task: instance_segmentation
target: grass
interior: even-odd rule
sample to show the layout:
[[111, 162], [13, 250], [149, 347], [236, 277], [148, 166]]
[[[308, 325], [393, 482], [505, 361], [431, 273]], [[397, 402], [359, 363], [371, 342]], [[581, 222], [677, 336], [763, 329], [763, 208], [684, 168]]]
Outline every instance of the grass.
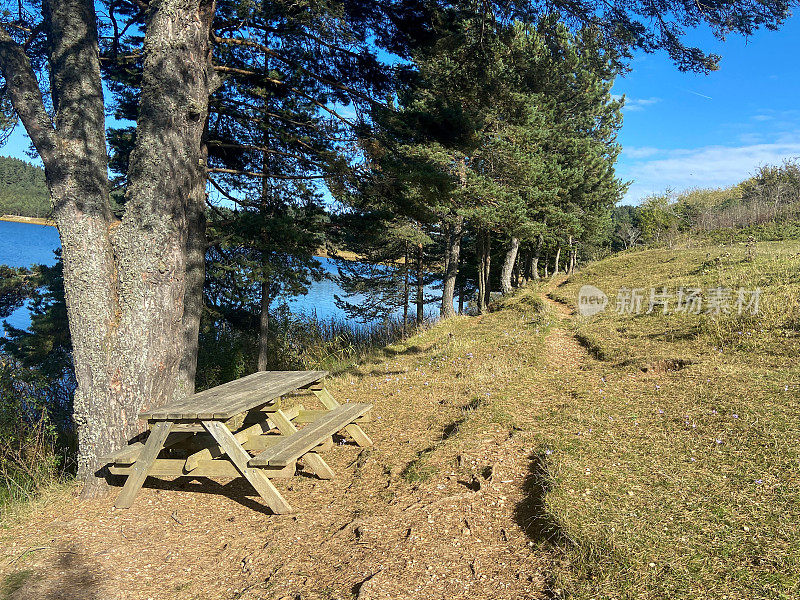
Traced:
[[[451, 320], [403, 343], [405, 348], [415, 348], [418, 364], [431, 370], [444, 406], [438, 419], [428, 421], [428, 442], [409, 459], [401, 475], [410, 486], [436, 486], [462, 455], [471, 455], [492, 426], [506, 429], [510, 440], [531, 448], [524, 498], [515, 508], [515, 517], [536, 547], [552, 553], [550, 593], [580, 599], [746, 598], [794, 598], [800, 595], [800, 464], [800, 413], [795, 409], [800, 392], [800, 334], [800, 242], [785, 242], [629, 252], [592, 264], [552, 291], [552, 296], [574, 308], [581, 285], [594, 284], [612, 297], [608, 311], [594, 317], [558, 320], [541, 302], [542, 288], [527, 288], [493, 305], [494, 312], [484, 318]], [[681, 287], [761, 288], [760, 315], [617, 314], [613, 309], [616, 289], [662, 287]], [[471, 409], [443, 393], [451, 387], [482, 401]], [[556, 332], [561, 331], [567, 340], [562, 346]], [[453, 435], [442, 435], [454, 422]], [[487, 466], [474, 465], [477, 476]]]
[[[571, 383], [575, 401], [539, 425], [549, 430], [539, 438], [550, 450], [548, 470], [552, 479], [546, 508], [577, 543], [568, 553], [572, 567], [559, 573], [561, 584], [577, 598], [794, 598], [800, 593], [800, 486], [799, 465], [800, 415], [795, 407], [800, 394], [799, 337], [800, 243], [759, 243], [753, 251], [737, 246], [631, 252], [589, 266], [556, 290], [554, 296], [574, 307], [579, 287], [591, 283], [608, 293], [613, 304], [604, 314], [575, 322], [575, 333], [599, 360]], [[664, 287], [688, 286], [763, 289], [759, 315], [618, 315], [613, 309], [614, 293], [621, 287]], [[656, 364], [675, 364], [675, 360], [692, 362], [676, 370], [649, 369]]]
[[[542, 299], [544, 286], [526, 288], [493, 304], [490, 315], [449, 319], [359, 359], [329, 382], [339, 400], [373, 402], [376, 447], [364, 457], [353, 485], [341, 486], [380, 535], [369, 541], [388, 553], [335, 539], [326, 547], [338, 572], [374, 572], [368, 561], [409, 553], [423, 565], [446, 566], [451, 574], [468, 573], [466, 560], [479, 555], [504, 584], [523, 586], [521, 565], [544, 564], [545, 589], [530, 584], [530, 594], [580, 599], [784, 599], [800, 597], [800, 413], [796, 407], [800, 391], [800, 307], [800, 242], [629, 252], [589, 265], [550, 293], [573, 307], [581, 285], [593, 284], [611, 296], [612, 308], [592, 318], [563, 318]], [[612, 310], [617, 288], [761, 287], [760, 315], [621, 315]], [[300, 539], [322, 539], [321, 530], [304, 524], [305, 516], [282, 535], [276, 528], [276, 552], [308, 554]], [[460, 498], [468, 525], [457, 525], [463, 554], [445, 554], [455, 538], [446, 526], [459, 501], [436, 503], [437, 498]], [[423, 541], [400, 530], [427, 527], [427, 514], [435, 515], [436, 533]], [[313, 479], [299, 478], [291, 484], [317, 502]], [[333, 511], [340, 509], [345, 497], [325, 496]], [[422, 575], [406, 565], [400, 584]], [[323, 569], [327, 554], [320, 553], [314, 566]], [[498, 597], [484, 590], [474, 598]]]
[[33, 570], [23, 570], [7, 575], [0, 584], [0, 600], [10, 600], [16, 591], [20, 589], [33, 574]]
[[[401, 318], [393, 318], [384, 323], [361, 324], [342, 318], [319, 319], [313, 316], [279, 313], [272, 316], [268, 352], [269, 370], [304, 370], [313, 369], [326, 370], [334, 374], [342, 372], [382, 352], [384, 348], [412, 334], [417, 329], [414, 324], [408, 322], [404, 328]], [[223, 323], [207, 324], [201, 331], [198, 361], [197, 390], [204, 390], [240, 378], [255, 371], [257, 367], [258, 343], [257, 331], [241, 331], [228, 327]], [[422, 327], [430, 326], [427, 322]]]

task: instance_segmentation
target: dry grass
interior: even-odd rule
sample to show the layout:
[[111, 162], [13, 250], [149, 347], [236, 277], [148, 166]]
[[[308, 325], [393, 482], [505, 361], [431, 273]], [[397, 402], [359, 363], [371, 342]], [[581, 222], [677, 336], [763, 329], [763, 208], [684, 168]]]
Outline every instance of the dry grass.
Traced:
[[685, 286], [762, 288], [761, 314], [757, 316], [618, 315], [612, 310], [574, 324], [578, 335], [595, 355], [604, 358], [571, 382], [573, 401], [551, 420], [549, 472], [553, 486], [546, 503], [576, 545], [568, 551], [573, 567], [561, 573], [561, 581], [579, 598], [797, 598], [800, 552], [800, 480], [798, 473], [800, 370], [797, 363], [800, 280], [800, 245], [764, 243], [753, 249], [735, 247], [629, 253], [592, 265], [553, 294], [574, 306], [579, 286], [589, 283], [613, 296], [620, 287]]
[[499, 303], [492, 314], [443, 322], [332, 379], [331, 388], [340, 400], [374, 402], [375, 421], [367, 427], [377, 446], [363, 453], [350, 444], [338, 447], [327, 456], [338, 477], [329, 483], [303, 476], [276, 483], [300, 512], [294, 516], [270, 516], [245, 485], [207, 482], [155, 483], [143, 491], [131, 511], [113, 511], [110, 499], [78, 503], [71, 492], [12, 521], [0, 535], [0, 571], [14, 599], [40, 597], [75, 582], [75, 598], [414, 598], [743, 598], [793, 598], [798, 596], [800, 491], [797, 450], [800, 433], [797, 323], [800, 263], [797, 246], [762, 244], [754, 252], [739, 248], [638, 252], [599, 262], [552, 292], [569, 303], [584, 282], [612, 291], [622, 285], [760, 285], [764, 290], [764, 315], [755, 319], [654, 316], [631, 317], [607, 313], [584, 322], [531, 288]]
[[546, 328], [546, 317], [530, 306], [538, 305], [531, 292], [516, 310], [501, 311], [480, 319], [456, 318], [417, 335], [331, 380], [330, 387], [339, 400], [374, 402], [374, 422], [365, 427], [376, 443], [373, 449], [361, 452], [353, 445], [338, 446], [326, 456], [338, 478], [325, 482], [304, 475], [275, 483], [298, 510], [297, 515], [272, 516], [242, 482], [151, 481], [128, 512], [112, 510], [111, 499], [78, 502], [72, 492], [9, 523], [0, 534], [0, 580], [17, 587], [12, 598], [41, 598], [58, 589], [74, 589], [64, 598], [310, 598], [457, 598], [514, 599], [543, 597], [548, 587], [551, 554], [534, 543], [515, 519], [517, 507], [524, 503], [531, 442], [505, 407], [505, 387], [523, 371], [535, 369]]

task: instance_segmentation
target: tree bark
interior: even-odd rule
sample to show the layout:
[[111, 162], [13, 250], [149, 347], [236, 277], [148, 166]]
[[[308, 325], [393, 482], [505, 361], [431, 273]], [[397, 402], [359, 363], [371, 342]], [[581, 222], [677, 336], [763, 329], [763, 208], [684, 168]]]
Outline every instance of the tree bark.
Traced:
[[424, 252], [423, 245], [421, 242], [417, 244], [416, 277], [416, 323], [417, 327], [423, 326], [424, 318]]
[[567, 272], [570, 276], [574, 273], [576, 254], [576, 246], [571, 235], [569, 238], [569, 266]]
[[464, 305], [465, 297], [464, 282], [465, 278], [462, 271], [463, 263], [463, 253], [460, 253], [458, 263], [458, 272], [460, 276], [458, 278], [459, 289], [458, 300], [458, 314], [463, 316], [464, 312]]
[[[180, 369], [181, 383], [187, 394], [194, 394], [199, 344], [199, 332], [204, 305], [205, 257], [207, 248], [206, 227], [206, 199], [207, 174], [203, 168], [191, 183], [192, 191], [187, 213], [187, 250], [186, 285], [183, 320], [184, 326], [184, 354]], [[204, 166], [207, 160], [207, 146], [205, 142], [207, 127], [206, 119], [201, 147], [201, 159]]]
[[269, 367], [269, 309], [272, 301], [270, 296], [269, 283], [265, 278], [261, 283], [260, 315], [259, 324], [258, 353], [258, 358], [257, 367], [258, 371], [266, 371]]
[[459, 271], [461, 244], [463, 233], [463, 217], [459, 215], [452, 215], [452, 222], [448, 228], [447, 244], [445, 262], [445, 268], [441, 306], [440, 313], [442, 318], [448, 318], [455, 314], [453, 306], [454, 293], [456, 284], [456, 279]]
[[533, 255], [531, 268], [534, 281], [540, 279], [539, 273], [539, 269], [538, 265], [542, 247], [543, 247], [544, 238], [543, 234], [539, 234], [537, 242], [536, 248]]
[[489, 281], [491, 257], [491, 234], [487, 231], [480, 231], [477, 237], [478, 263], [478, 310], [479, 314], [484, 314], [487, 312], [490, 299], [490, 281]]
[[[269, 311], [272, 301], [270, 286], [267, 276], [270, 270], [270, 254], [269, 250], [270, 238], [270, 232], [265, 226], [262, 230], [261, 272], [260, 309], [257, 366], [257, 371], [267, 371], [269, 366]], [[261, 152], [262, 170], [264, 176], [261, 180], [261, 196], [259, 205], [260, 217], [263, 222], [272, 217], [271, 205], [273, 206], [269, 175], [271, 172], [269, 152]], [[269, 146], [269, 121], [267, 119], [262, 142], [265, 149]], [[265, 72], [268, 65], [268, 57], [265, 55]]]
[[520, 256], [519, 251], [514, 262], [512, 269], [511, 278], [512, 288], [516, 288], [520, 286], [521, 282], [520, 263]]
[[487, 311], [491, 300], [491, 283], [490, 279], [491, 271], [491, 233], [487, 230], [485, 233], [485, 244], [484, 248], [485, 252], [485, 256], [483, 262], [485, 270], [484, 279], [485, 284], [484, 297], [484, 304]]
[[95, 10], [93, 0], [54, 0], [44, 5], [54, 122], [50, 121], [33, 71], [23, 49], [0, 26], [0, 68], [8, 85], [9, 96], [43, 162], [55, 220], [61, 237], [66, 298], [77, 384], [73, 409], [78, 435], [78, 476], [85, 478], [84, 497], [98, 495], [106, 490], [103, 480], [95, 476], [98, 457], [114, 451], [140, 430], [138, 415], [142, 408], [157, 406], [189, 392], [187, 356], [188, 321], [184, 321], [188, 285], [189, 217], [204, 170], [201, 144], [213, 74], [208, 38], [214, 5], [162, 0], [147, 15], [142, 80], [136, 143], [130, 158], [125, 213], [120, 223], [112, 215], [109, 201], [103, 94], [100, 73]]
[[404, 259], [403, 266], [404, 272], [403, 295], [403, 335], [407, 335], [407, 329], [410, 297], [409, 272], [409, 258], [408, 243], [406, 240], [404, 247]]
[[524, 265], [522, 269], [522, 277], [523, 283], [529, 283], [533, 278], [533, 265], [534, 251], [530, 250], [525, 253]]
[[501, 271], [501, 291], [504, 295], [512, 292], [512, 274], [516, 260], [519, 247], [519, 239], [513, 236], [512, 235], [509, 248], [506, 253], [504, 262]]
[[554, 262], [553, 267], [552, 277], [554, 277], [558, 274], [559, 270], [559, 265], [561, 249], [560, 244], [557, 248], [557, 252], [556, 253]]

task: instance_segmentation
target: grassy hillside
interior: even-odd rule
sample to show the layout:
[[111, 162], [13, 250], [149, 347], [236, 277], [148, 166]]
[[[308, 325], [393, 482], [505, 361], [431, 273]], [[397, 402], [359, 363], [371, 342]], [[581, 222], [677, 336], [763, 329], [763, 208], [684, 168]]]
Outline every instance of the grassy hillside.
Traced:
[[50, 211], [50, 204], [48, 191], [45, 182], [44, 171], [40, 168], [18, 159], [9, 157], [0, 157], [0, 215], [17, 215], [29, 217], [47, 217]]
[[[800, 366], [796, 360], [800, 350], [800, 244], [795, 242], [674, 250], [656, 250], [626, 254], [592, 265], [557, 290], [554, 296], [574, 306], [580, 286], [591, 283], [612, 296], [612, 305], [604, 314], [574, 322], [574, 331], [598, 360], [587, 373], [567, 383], [575, 400], [555, 419], [546, 443], [553, 449], [546, 466], [553, 490], [547, 495], [547, 507], [572, 542], [566, 549], [574, 567], [560, 576], [577, 597], [684, 598], [797, 598], [800, 569], [800, 486], [798, 446], [800, 439]], [[674, 292], [678, 287], [762, 289], [759, 315], [663, 315], [658, 310], [637, 316], [615, 313], [613, 296], [619, 288], [666, 287]]]
[[[305, 476], [275, 482], [299, 512], [292, 516], [269, 516], [246, 485], [205, 481], [151, 481], [130, 511], [113, 511], [111, 499], [76, 502], [76, 488], [49, 496], [15, 516], [7, 514], [0, 542], [0, 582], [17, 597], [44, 597], [80, 578], [84, 597], [235, 598], [464, 598], [484, 600], [531, 598], [624, 599], [707, 598], [728, 599], [797, 598], [800, 572], [800, 411], [799, 323], [800, 243], [783, 243], [633, 252], [595, 263], [565, 283], [521, 290], [484, 317], [450, 319], [347, 369], [329, 382], [339, 400], [374, 403], [374, 420], [364, 426], [376, 445], [368, 451], [340, 444], [325, 457], [338, 476], [329, 482]], [[587, 282], [613, 295], [619, 287], [762, 287], [761, 315], [621, 315], [609, 310], [588, 320], [568, 315], [580, 287]]]

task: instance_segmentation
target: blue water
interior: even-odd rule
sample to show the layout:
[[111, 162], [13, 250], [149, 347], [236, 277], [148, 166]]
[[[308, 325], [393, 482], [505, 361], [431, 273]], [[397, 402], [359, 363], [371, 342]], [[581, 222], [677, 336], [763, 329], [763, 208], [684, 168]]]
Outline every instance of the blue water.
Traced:
[[[60, 242], [56, 228], [30, 224], [0, 221], [0, 264], [6, 264], [17, 267], [26, 267], [35, 264], [43, 264], [52, 265], [55, 261], [54, 251], [60, 247]], [[344, 295], [335, 278], [337, 271], [335, 260], [320, 257], [319, 260], [329, 277], [309, 285], [309, 294], [289, 299], [288, 304], [294, 313], [316, 314], [317, 318], [345, 317], [344, 313], [334, 303], [334, 294]], [[19, 328], [27, 328], [30, 323], [28, 309], [23, 307], [12, 314], [7, 320], [13, 326]], [[434, 304], [426, 306], [426, 315], [435, 317], [439, 312]], [[427, 290], [428, 294], [435, 295], [435, 291]], [[351, 303], [357, 299], [349, 299]]]
[[[0, 263], [15, 267], [29, 267], [35, 264], [53, 265], [56, 261], [54, 251], [60, 247], [60, 242], [57, 230], [53, 227], [31, 224], [0, 221]], [[27, 307], [22, 307], [10, 315], [7, 321], [16, 328], [27, 328], [30, 323], [29, 315]], [[0, 337], [4, 333], [0, 327]]]

